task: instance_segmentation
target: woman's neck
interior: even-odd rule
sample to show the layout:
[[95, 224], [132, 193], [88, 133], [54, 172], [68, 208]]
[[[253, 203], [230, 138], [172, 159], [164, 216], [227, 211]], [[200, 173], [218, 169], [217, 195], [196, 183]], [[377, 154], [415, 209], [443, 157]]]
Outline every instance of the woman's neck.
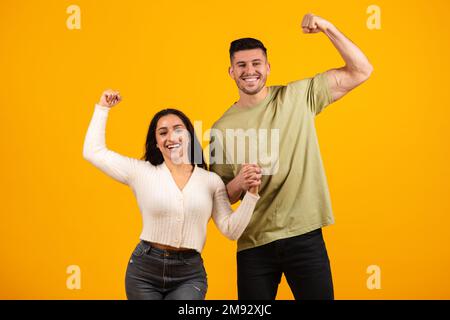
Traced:
[[170, 159], [165, 159], [165, 163], [167, 167], [171, 172], [176, 173], [183, 173], [190, 172], [192, 171], [194, 167], [191, 163], [184, 162], [178, 163], [180, 164], [175, 163]]

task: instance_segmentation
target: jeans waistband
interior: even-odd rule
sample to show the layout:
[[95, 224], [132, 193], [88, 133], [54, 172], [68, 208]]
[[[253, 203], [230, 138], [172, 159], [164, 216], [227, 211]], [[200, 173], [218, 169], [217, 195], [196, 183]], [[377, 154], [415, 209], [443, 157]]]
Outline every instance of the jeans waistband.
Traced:
[[175, 259], [179, 259], [192, 257], [199, 254], [196, 250], [192, 249], [180, 251], [167, 249], [162, 249], [154, 247], [151, 242], [145, 241], [146, 240], [141, 240], [141, 242], [145, 249], [145, 252], [148, 254], [156, 255], [156, 256]]

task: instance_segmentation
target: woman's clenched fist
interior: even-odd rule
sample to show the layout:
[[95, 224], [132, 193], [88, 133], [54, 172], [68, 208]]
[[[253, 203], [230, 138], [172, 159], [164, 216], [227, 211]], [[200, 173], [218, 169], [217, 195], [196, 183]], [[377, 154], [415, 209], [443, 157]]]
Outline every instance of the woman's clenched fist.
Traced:
[[102, 106], [109, 107], [111, 108], [112, 107], [118, 104], [122, 99], [122, 97], [120, 95], [119, 91], [111, 90], [113, 89], [108, 89], [103, 92], [99, 102], [98, 104]]

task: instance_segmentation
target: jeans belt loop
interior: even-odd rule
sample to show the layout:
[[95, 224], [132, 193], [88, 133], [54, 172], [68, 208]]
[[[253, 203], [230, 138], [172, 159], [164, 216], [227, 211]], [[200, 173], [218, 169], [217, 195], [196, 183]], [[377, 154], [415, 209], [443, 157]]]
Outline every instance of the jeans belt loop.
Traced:
[[151, 246], [148, 242], [144, 242], [144, 252], [147, 256], [148, 254], [151, 250]]

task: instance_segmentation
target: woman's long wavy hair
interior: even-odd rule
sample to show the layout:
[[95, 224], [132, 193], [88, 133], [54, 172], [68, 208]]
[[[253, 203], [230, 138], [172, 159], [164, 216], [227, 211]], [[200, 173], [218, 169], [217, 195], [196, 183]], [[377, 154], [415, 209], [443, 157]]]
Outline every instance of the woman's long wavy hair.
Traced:
[[201, 146], [195, 134], [194, 128], [188, 117], [181, 111], [174, 109], [164, 109], [155, 114], [155, 115], [151, 121], [149, 127], [145, 147], [145, 153], [142, 159], [148, 161], [155, 166], [162, 164], [164, 160], [162, 153], [157, 147], [156, 132], [157, 123], [161, 117], [172, 114], [180, 118], [190, 135], [190, 142], [188, 148], [188, 156], [191, 164], [196, 165], [207, 170], [207, 166], [204, 160], [203, 151]]

